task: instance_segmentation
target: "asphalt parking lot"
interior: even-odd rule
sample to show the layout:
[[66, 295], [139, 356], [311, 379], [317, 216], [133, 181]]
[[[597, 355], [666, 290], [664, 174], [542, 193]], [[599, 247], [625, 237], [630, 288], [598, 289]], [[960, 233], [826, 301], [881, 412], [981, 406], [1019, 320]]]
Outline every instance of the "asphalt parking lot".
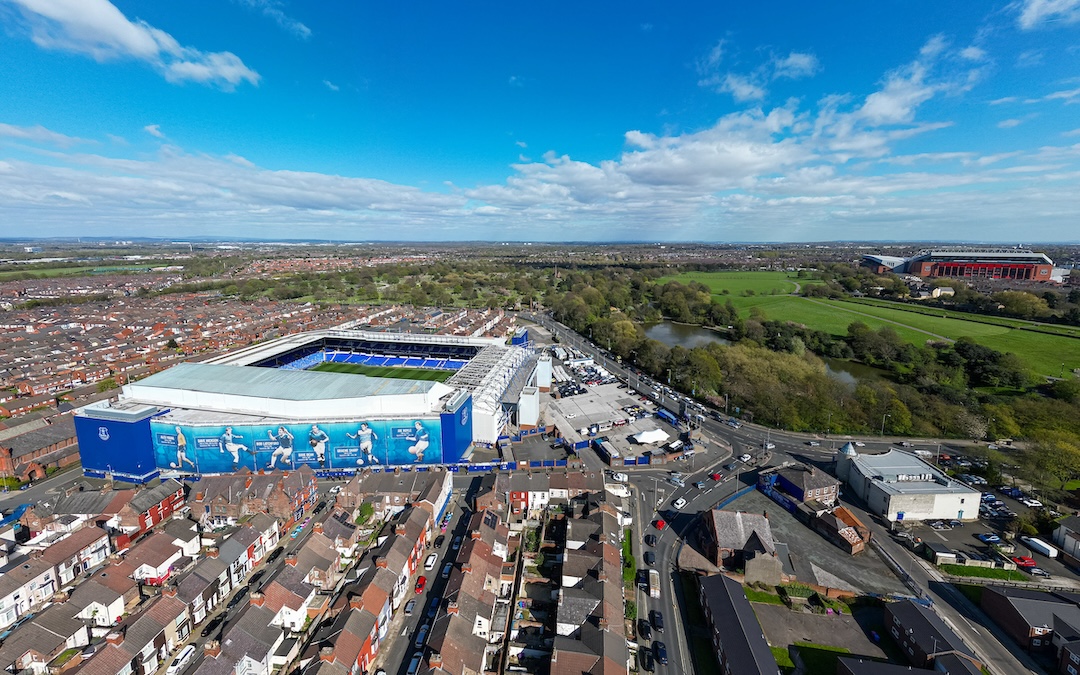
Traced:
[[858, 555], [850, 556], [820, 535], [798, 521], [794, 516], [763, 494], [756, 490], [741, 497], [725, 508], [756, 513], [767, 513], [774, 540], [787, 544], [791, 565], [800, 581], [864, 592], [889, 593], [908, 593], [907, 589], [895, 576], [873, 550], [869, 547]]

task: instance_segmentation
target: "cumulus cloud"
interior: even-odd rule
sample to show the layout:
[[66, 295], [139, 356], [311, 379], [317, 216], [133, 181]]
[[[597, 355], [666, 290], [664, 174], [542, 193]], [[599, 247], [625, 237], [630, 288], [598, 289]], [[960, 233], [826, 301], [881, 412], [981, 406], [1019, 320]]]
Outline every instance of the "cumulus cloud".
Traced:
[[971, 61], [982, 61], [987, 58], [987, 54], [985, 50], [976, 46], [970, 46], [961, 50], [959, 54], [962, 58]]
[[283, 3], [278, 0], [237, 0], [242, 4], [261, 13], [276, 22], [281, 28], [299, 38], [305, 40], [311, 37], [311, 30], [304, 24], [286, 14], [283, 9]]
[[773, 69], [773, 78], [783, 78], [797, 79], [814, 75], [819, 71], [820, 65], [816, 56], [809, 53], [800, 53], [792, 51], [788, 56], [780, 58], [774, 58], [772, 63]]
[[156, 124], [151, 124], [143, 127], [144, 131], [145, 131], [150, 135], [160, 139], [166, 138], [164, 134], [160, 129], [160, 125]]
[[34, 43], [43, 48], [85, 54], [101, 62], [114, 59], [128, 58], [145, 62], [163, 74], [167, 81], [175, 83], [194, 82], [230, 91], [243, 82], [257, 85], [261, 76], [244, 64], [240, 58], [230, 52], [204, 52], [195, 48], [181, 45], [171, 35], [140, 20], [131, 21], [108, 0], [8, 0], [18, 6]]
[[44, 143], [64, 147], [69, 147], [76, 144], [87, 143], [93, 143], [93, 141], [75, 137], [56, 132], [39, 125], [29, 127], [0, 123], [0, 136], [38, 143]]
[[[173, 145], [162, 145], [156, 156], [126, 159], [58, 149], [41, 162], [0, 155], [0, 209], [13, 224], [58, 233], [211, 234], [226, 226], [238, 236], [331, 236], [335, 239], [477, 239], [497, 230], [503, 239], [580, 240], [584, 239], [763, 240], [879, 239], [883, 231], [898, 238], [937, 239], [946, 231], [950, 237], [1007, 240], [1015, 237], [1016, 222], [1023, 222], [1028, 239], [1061, 240], [1080, 208], [1080, 192], [1070, 188], [1080, 179], [1080, 143], [1027, 151], [978, 153], [941, 144], [940, 153], [904, 154], [909, 138], [945, 131], [950, 121], [924, 118], [925, 103], [964, 91], [972, 71], [956, 68], [965, 61], [942, 40], [934, 40], [910, 62], [887, 73], [871, 91], [829, 96], [813, 103], [793, 99], [775, 107], [753, 104], [692, 132], [628, 130], [622, 151], [602, 161], [584, 161], [565, 152], [548, 152], [534, 161], [522, 155], [503, 181], [464, 189], [433, 177], [431, 190], [369, 178], [267, 169], [237, 154], [190, 154]], [[981, 214], [973, 227], [971, 213]]]
[[1023, 0], [1017, 4], [1019, 9], [1018, 24], [1021, 29], [1028, 30], [1055, 23], [1070, 24], [1080, 21], [1080, 0]]
[[760, 100], [764, 98], [766, 94], [765, 88], [753, 82], [750, 76], [746, 76], [733, 73], [727, 73], [719, 82], [717, 86], [718, 91], [728, 93], [738, 102], [743, 102]]
[[997, 127], [1003, 129], [1013, 128], [1018, 126], [1022, 124], [1024, 120], [1016, 118], [1009, 118], [1001, 121], [997, 123]]

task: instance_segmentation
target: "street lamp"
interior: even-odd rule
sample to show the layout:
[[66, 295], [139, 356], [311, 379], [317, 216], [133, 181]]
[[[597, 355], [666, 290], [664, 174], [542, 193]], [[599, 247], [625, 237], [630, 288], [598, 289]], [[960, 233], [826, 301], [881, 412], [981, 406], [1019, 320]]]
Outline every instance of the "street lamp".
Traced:
[[887, 413], [883, 415], [881, 430], [881, 436], [884, 436], [885, 425], [887, 417], [888, 419], [892, 415]]

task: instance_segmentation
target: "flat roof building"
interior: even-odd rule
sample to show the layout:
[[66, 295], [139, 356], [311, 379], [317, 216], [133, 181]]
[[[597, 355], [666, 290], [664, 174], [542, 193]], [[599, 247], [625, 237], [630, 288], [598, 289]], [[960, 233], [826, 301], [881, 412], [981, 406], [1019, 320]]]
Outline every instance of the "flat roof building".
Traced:
[[867, 504], [868, 510], [891, 521], [906, 520], [930, 520], [947, 519], [972, 520], [977, 518], [981, 492], [954, 480], [911, 453], [892, 449], [882, 454], [859, 454], [849, 442], [841, 449], [837, 459], [837, 477], [846, 482], [854, 493]]

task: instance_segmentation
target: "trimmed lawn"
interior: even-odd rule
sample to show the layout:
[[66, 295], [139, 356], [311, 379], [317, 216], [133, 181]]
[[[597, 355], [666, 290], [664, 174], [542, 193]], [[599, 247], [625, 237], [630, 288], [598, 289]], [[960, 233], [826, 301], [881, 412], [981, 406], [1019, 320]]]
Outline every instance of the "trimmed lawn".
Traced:
[[795, 667], [794, 663], [791, 659], [787, 647], [769, 647], [780, 668], [782, 673], [787, 674], [793, 671]]
[[952, 565], [946, 564], [939, 567], [947, 573], [956, 576], [962, 576], [976, 578], [982, 578], [1013, 581], [1029, 581], [1030, 577], [1016, 570], [1007, 570], [991, 568], [974, 567], [961, 565]]
[[[691, 272], [659, 279], [658, 283], [662, 284], [673, 280], [683, 284], [698, 282], [708, 287], [721, 301], [730, 296], [740, 296], [748, 290], [760, 295], [787, 294], [796, 291], [796, 283], [803, 285], [815, 282], [809, 279], [799, 279], [787, 272], [759, 271], [724, 271], [722, 272]], [[722, 295], [724, 290], [728, 291], [729, 295]]]
[[374, 377], [442, 382], [450, 378], [457, 371], [449, 371], [413, 368], [374, 366], [346, 363], [324, 362], [310, 369], [311, 371], [357, 374]]
[[776, 594], [750, 587], [744, 587], [744, 592], [748, 600], [752, 602], [757, 602], [767, 604], [783, 605], [785, 604], [780, 596]]
[[806, 675], [834, 675], [837, 671], [837, 661], [839, 656], [850, 654], [850, 650], [845, 648], [802, 642], [796, 642], [795, 644], [806, 668], [805, 671]]

